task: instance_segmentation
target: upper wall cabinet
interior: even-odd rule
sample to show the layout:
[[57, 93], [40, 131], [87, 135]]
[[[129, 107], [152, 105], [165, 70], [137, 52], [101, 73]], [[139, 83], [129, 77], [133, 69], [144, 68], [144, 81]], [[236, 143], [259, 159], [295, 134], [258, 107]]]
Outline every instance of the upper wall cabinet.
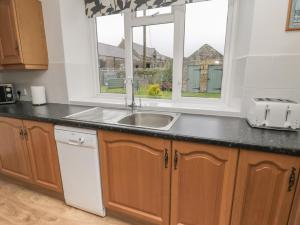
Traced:
[[41, 3], [37, 0], [0, 0], [0, 68], [5, 69], [26, 69], [33, 70], [38, 69], [42, 70], [48, 68], [48, 55], [44, 27]]

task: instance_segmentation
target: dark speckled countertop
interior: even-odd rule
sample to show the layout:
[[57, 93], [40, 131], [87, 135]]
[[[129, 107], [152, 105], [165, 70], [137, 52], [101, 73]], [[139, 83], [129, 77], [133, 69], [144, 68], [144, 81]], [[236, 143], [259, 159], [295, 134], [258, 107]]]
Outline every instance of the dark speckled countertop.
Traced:
[[14, 104], [0, 106], [0, 116], [39, 121], [50, 122], [55, 124], [86, 128], [110, 130], [155, 136], [175, 140], [179, 140], [206, 143], [246, 149], [258, 151], [270, 152], [298, 156], [300, 156], [300, 132], [280, 131], [259, 129], [250, 127], [245, 119], [239, 118], [223, 117], [199, 115], [183, 114], [173, 126], [170, 130], [166, 131], [128, 127], [120, 125], [97, 122], [97, 123], [70, 120], [63, 118], [69, 115], [93, 108], [91, 107], [62, 104], [49, 104], [42, 106], [32, 106], [30, 102], [21, 102]]

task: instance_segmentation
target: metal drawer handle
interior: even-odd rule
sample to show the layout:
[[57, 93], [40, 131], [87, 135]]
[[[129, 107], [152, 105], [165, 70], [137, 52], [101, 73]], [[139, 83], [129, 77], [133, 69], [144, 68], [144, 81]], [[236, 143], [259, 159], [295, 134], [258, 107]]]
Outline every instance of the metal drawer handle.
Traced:
[[168, 153], [168, 149], [165, 149], [164, 159], [165, 167], [166, 168], [168, 168], [168, 164], [169, 158]]
[[290, 178], [289, 179], [288, 192], [291, 192], [292, 191], [296, 181], [296, 168], [294, 167], [292, 167], [291, 170]]
[[24, 133], [23, 128], [20, 128], [19, 135], [21, 138], [22, 139], [24, 139]]
[[177, 170], [179, 157], [179, 153], [176, 149], [175, 151], [174, 160], [174, 169]]

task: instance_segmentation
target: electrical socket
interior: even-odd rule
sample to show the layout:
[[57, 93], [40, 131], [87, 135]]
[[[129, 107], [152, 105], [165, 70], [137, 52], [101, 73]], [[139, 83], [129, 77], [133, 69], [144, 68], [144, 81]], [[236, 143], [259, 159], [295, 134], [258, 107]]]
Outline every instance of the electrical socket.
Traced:
[[23, 96], [27, 96], [28, 94], [27, 89], [25, 87], [23, 90]]
[[20, 93], [20, 96], [27, 96], [28, 94], [28, 92], [26, 88], [21, 88], [23, 89], [17, 89], [17, 93]]

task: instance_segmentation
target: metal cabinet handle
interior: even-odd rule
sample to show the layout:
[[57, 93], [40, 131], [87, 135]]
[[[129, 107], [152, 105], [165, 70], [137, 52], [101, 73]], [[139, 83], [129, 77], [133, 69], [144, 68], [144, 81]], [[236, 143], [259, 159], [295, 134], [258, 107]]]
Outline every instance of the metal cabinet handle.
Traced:
[[24, 137], [27, 141], [28, 139], [28, 133], [26, 128], [23, 128], [23, 131]]
[[174, 169], [177, 170], [178, 165], [179, 153], [176, 149], [175, 151], [174, 160]]
[[164, 158], [165, 168], [168, 168], [169, 157], [168, 153], [168, 149], [165, 149]]
[[23, 128], [20, 128], [19, 133], [19, 137], [20, 135], [21, 139], [24, 139], [24, 133]]
[[288, 192], [291, 192], [292, 191], [296, 181], [296, 168], [294, 167], [291, 168], [291, 173], [289, 179]]

